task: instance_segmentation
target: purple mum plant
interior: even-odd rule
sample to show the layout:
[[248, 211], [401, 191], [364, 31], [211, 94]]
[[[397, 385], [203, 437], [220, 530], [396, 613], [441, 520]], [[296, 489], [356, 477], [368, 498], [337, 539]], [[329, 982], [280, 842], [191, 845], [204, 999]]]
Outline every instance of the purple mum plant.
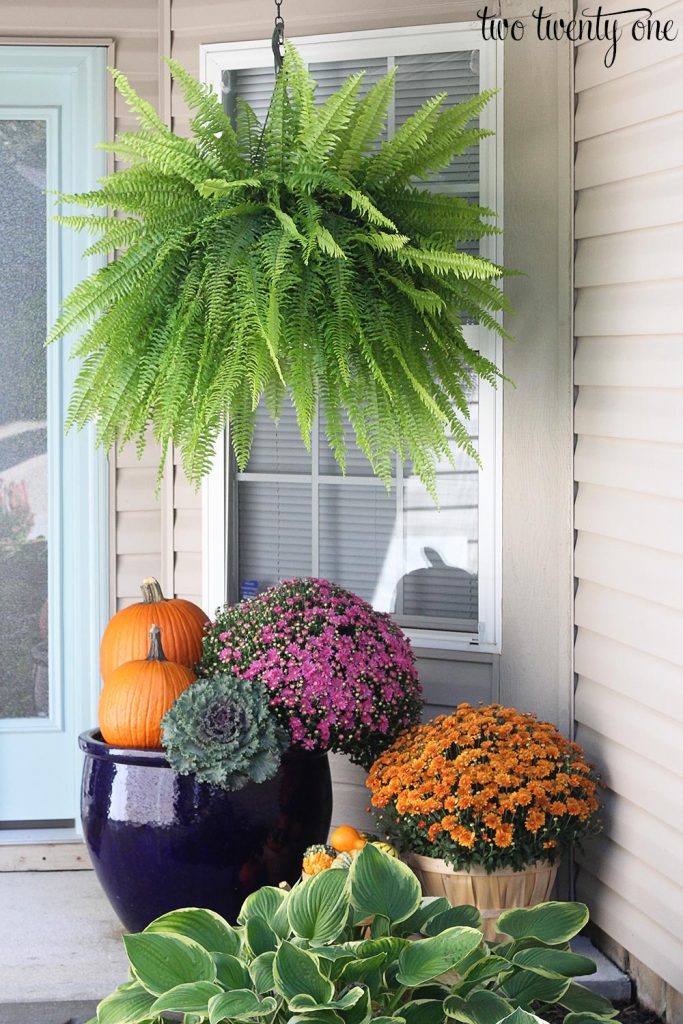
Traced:
[[347, 754], [351, 760], [367, 768], [402, 730], [418, 722], [422, 705], [422, 693], [409, 640], [387, 614], [376, 612], [369, 603], [327, 580], [302, 578], [283, 582], [252, 599], [222, 609], [206, 632], [199, 671], [204, 676], [226, 671], [246, 679], [258, 680], [268, 689], [270, 706], [279, 723], [288, 730], [293, 746], [310, 751], [331, 751]]

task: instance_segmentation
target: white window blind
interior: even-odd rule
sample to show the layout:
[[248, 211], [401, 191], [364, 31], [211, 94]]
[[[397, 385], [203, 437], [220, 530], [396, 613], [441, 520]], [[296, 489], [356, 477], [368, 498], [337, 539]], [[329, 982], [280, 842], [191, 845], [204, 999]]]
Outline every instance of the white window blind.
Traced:
[[[482, 633], [482, 596], [480, 592], [480, 473], [474, 461], [454, 447], [455, 468], [445, 459], [438, 467], [438, 509], [408, 464], [395, 467], [390, 491], [376, 478], [347, 425], [346, 475], [342, 474], [327, 444], [321, 424], [315, 424], [312, 454], [307, 452], [299, 435], [294, 410], [287, 404], [277, 425], [262, 406], [258, 411], [251, 457], [244, 473], [233, 471], [230, 498], [229, 598], [234, 601], [296, 574], [326, 577], [356, 592], [409, 628], [474, 635]], [[350, 74], [365, 69], [363, 93], [397, 64], [396, 95], [388, 120], [389, 136], [427, 99], [439, 92], [447, 92], [446, 107], [467, 99], [496, 82], [480, 80], [480, 49], [469, 46], [444, 52], [405, 53], [406, 38], [400, 55], [386, 55], [386, 43], [379, 48], [381, 56], [368, 55], [368, 42], [357, 59], [348, 45], [349, 59], [308, 60], [309, 69], [318, 83], [316, 102], [323, 102]], [[239, 67], [239, 51], [221, 73], [225, 110], [234, 113], [238, 95], [248, 102], [263, 121], [275, 78], [264, 51], [263, 66]], [[421, 186], [479, 201], [482, 194], [479, 150], [474, 147]], [[469, 433], [479, 448], [479, 384], [471, 394]], [[492, 451], [496, 404], [488, 397], [485, 415], [486, 451]], [[492, 530], [487, 529], [486, 588], [492, 588], [491, 553]], [[466, 329], [472, 343], [478, 346], [481, 332], [475, 324]], [[494, 489], [488, 486], [484, 498], [491, 505]], [[472, 242], [469, 251], [478, 252], [478, 242]], [[484, 188], [484, 204], [492, 201]], [[488, 154], [495, 161], [495, 146]]]

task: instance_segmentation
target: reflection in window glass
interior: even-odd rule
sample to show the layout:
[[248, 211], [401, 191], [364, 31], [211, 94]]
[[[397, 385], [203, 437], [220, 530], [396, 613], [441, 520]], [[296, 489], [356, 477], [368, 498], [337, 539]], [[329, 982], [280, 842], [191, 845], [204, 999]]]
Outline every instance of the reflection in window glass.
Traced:
[[0, 717], [21, 718], [48, 714], [47, 635], [47, 420], [46, 358], [43, 346], [46, 330], [46, 124], [44, 120], [0, 120], [0, 370], [0, 652]]

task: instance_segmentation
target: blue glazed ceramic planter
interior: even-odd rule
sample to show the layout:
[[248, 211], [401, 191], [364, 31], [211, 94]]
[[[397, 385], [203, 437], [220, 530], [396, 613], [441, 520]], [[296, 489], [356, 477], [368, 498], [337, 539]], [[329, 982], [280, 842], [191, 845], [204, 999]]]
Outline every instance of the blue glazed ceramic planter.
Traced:
[[161, 751], [116, 748], [104, 743], [97, 729], [80, 734], [79, 745], [85, 754], [81, 806], [85, 838], [97, 876], [122, 923], [128, 930], [139, 931], [164, 912], [182, 907], [199, 906], [215, 910], [233, 923], [245, 897], [264, 884], [294, 883], [300, 874], [303, 852], [309, 844], [326, 842], [332, 814], [332, 788], [327, 755], [291, 751], [285, 754], [278, 774], [271, 780], [231, 793], [173, 772]]

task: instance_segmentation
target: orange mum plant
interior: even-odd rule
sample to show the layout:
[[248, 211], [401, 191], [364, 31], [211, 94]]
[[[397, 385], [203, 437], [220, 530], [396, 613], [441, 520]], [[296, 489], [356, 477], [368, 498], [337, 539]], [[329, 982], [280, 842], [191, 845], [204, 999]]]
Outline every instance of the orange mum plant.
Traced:
[[458, 871], [476, 865], [490, 871], [508, 866], [518, 871], [540, 860], [555, 861], [563, 850], [597, 829], [599, 775], [584, 759], [580, 746], [565, 739], [552, 724], [539, 721], [534, 715], [496, 705], [477, 707], [461, 703], [454, 713], [404, 731], [389, 749], [374, 762], [367, 781], [382, 829], [411, 852], [442, 859]]

